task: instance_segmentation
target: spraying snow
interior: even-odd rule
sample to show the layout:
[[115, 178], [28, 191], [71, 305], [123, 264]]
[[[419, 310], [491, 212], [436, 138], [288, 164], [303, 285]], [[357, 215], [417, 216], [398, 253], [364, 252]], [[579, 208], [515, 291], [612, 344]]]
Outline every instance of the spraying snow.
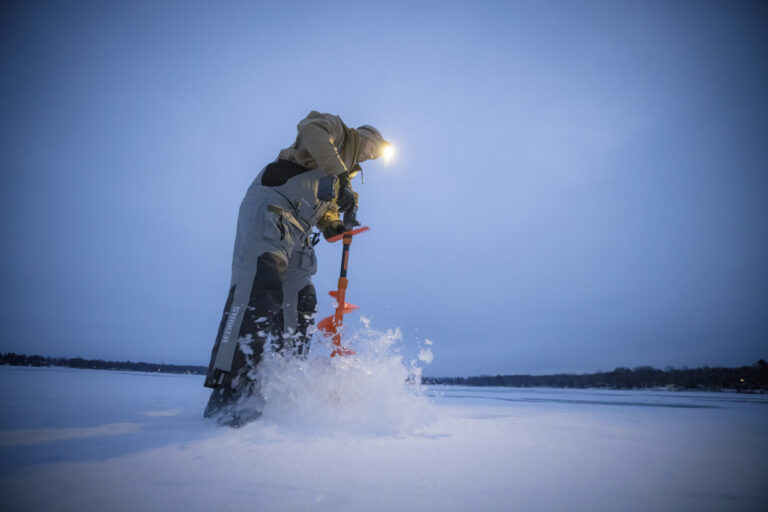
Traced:
[[432, 352], [430, 348], [428, 347], [427, 347], [420, 350], [418, 357], [419, 360], [427, 364], [431, 363], [432, 362], [434, 357]]
[[321, 340], [315, 340], [310, 358], [306, 360], [281, 356], [271, 352], [266, 354], [259, 368], [258, 378], [265, 404], [261, 421], [279, 424], [282, 428], [351, 432], [367, 432], [377, 434], [408, 434], [428, 425], [434, 418], [432, 404], [421, 394], [421, 369], [413, 360], [406, 366], [400, 351], [403, 336], [399, 329], [382, 332], [370, 328], [370, 321], [362, 317], [362, 328], [354, 330], [346, 328], [345, 339], [356, 351], [356, 355], [330, 358]]

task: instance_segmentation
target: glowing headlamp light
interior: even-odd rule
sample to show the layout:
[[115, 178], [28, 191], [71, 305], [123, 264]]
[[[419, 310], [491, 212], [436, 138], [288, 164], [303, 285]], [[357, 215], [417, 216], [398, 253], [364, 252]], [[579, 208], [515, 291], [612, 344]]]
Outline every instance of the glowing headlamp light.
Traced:
[[394, 154], [394, 149], [392, 145], [391, 144], [387, 144], [382, 148], [381, 153], [381, 157], [385, 160], [383, 161], [388, 162], [393, 158]]

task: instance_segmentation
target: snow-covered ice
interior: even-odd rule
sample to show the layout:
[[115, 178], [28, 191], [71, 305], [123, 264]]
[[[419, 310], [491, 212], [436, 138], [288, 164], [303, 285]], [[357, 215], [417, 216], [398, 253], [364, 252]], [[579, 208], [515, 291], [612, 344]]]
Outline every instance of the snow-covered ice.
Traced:
[[765, 510], [768, 505], [768, 400], [765, 396], [718, 393], [431, 387], [405, 400], [402, 415], [388, 409], [388, 397], [377, 397], [379, 407], [347, 409], [335, 420], [330, 412], [344, 404], [326, 399], [328, 409], [311, 424], [312, 408], [294, 395], [294, 412], [303, 410], [310, 418], [297, 418], [289, 411], [277, 409], [262, 420], [235, 431], [201, 417], [208, 394], [200, 376], [42, 368], [0, 367], [0, 500], [3, 510], [231, 510], [524, 511], [577, 510], [600, 511]]

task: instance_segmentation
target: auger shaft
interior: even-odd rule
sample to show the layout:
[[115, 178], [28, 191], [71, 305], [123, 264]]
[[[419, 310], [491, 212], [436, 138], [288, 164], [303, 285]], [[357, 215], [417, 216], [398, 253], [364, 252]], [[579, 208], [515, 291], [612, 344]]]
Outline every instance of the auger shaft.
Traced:
[[318, 323], [318, 328], [322, 331], [329, 335], [334, 346], [331, 357], [339, 355], [350, 355], [356, 352], [346, 347], [341, 344], [341, 334], [340, 329], [343, 323], [343, 315], [360, 308], [346, 302], [346, 290], [348, 286], [348, 281], [347, 276], [349, 257], [349, 251], [353, 236], [368, 230], [368, 226], [349, 231], [328, 240], [334, 242], [343, 239], [343, 247], [340, 274], [337, 286], [337, 290], [329, 292], [329, 295], [335, 298], [337, 303], [336, 309], [333, 315], [325, 318]]

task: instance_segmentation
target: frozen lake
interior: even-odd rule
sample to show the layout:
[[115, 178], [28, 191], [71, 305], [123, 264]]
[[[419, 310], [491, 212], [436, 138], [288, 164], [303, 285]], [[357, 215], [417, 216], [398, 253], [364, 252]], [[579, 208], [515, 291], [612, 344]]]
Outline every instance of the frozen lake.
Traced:
[[[302, 421], [295, 421], [297, 411], [277, 411], [239, 430], [218, 427], [201, 415], [208, 393], [199, 376], [0, 366], [0, 500], [3, 510], [368, 510], [501, 511], [520, 510], [649, 511], [768, 510], [768, 396], [721, 393], [442, 387], [424, 387], [424, 396], [345, 408], [329, 399], [321, 412], [301, 408]], [[342, 393], [342, 402], [353, 400]]]

